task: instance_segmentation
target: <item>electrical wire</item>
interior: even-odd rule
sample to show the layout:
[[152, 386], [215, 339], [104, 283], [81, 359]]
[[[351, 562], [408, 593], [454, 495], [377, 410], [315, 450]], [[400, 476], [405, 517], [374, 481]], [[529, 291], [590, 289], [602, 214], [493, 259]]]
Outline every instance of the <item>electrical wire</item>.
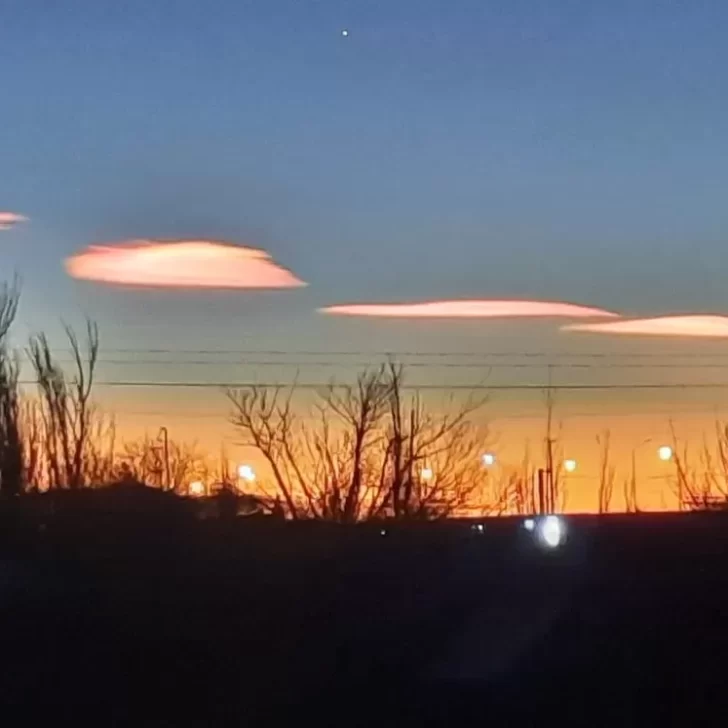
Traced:
[[[682, 383], [622, 383], [552, 384], [536, 383], [514, 384], [443, 384], [435, 383], [401, 384], [402, 389], [408, 390], [469, 391], [485, 390], [490, 391], [529, 391], [562, 390], [576, 391], [585, 390], [661, 390], [694, 389], [728, 389], [728, 382], [711, 383], [693, 382]], [[331, 388], [340, 389], [350, 388], [351, 384], [332, 382], [244, 382], [167, 381], [133, 380], [104, 380], [94, 382], [94, 386], [114, 387], [163, 388], [236, 389], [253, 388], [264, 389], [279, 388], [314, 389], [318, 390]], [[21, 380], [18, 384], [27, 385], [38, 384], [37, 380]]]
[[[728, 359], [728, 351], [713, 353], [694, 352], [684, 353], [677, 353], [673, 351], [654, 352], [555, 352], [533, 351], [506, 351], [484, 352], [460, 351], [387, 351], [343, 350], [339, 351], [317, 350], [236, 349], [182, 349], [160, 348], [111, 348], [104, 347], [103, 351], [108, 353], [131, 354], [241, 355], [258, 356], [305, 356], [338, 357], [360, 356], [364, 357], [451, 358], [498, 358], [502, 357], [525, 358], [576, 358], [599, 359], [628, 358], [719, 358]], [[51, 347], [52, 352], [67, 352], [69, 348]]]

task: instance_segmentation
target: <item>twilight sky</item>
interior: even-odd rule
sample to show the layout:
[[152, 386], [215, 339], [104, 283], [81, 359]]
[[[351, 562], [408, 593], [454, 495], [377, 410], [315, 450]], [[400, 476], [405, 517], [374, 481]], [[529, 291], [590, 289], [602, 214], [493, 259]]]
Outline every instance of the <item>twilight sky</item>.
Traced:
[[[401, 324], [333, 319], [316, 313], [316, 308], [338, 303], [469, 297], [555, 299], [638, 315], [691, 312], [727, 313], [725, 256], [728, 176], [728, 44], [724, 43], [728, 9], [724, 1], [460, 0], [217, 0], [207, 5], [196, 0], [78, 0], [72, 3], [4, 0], [0, 2], [0, 209], [26, 215], [31, 221], [0, 232], [0, 254], [7, 277], [16, 269], [25, 279], [19, 333], [89, 313], [99, 321], [105, 347], [330, 349], [386, 348], [479, 350], [486, 335], [493, 349], [530, 350], [539, 347], [538, 333], [482, 322]], [[308, 284], [306, 288], [268, 293], [131, 291], [71, 280], [62, 269], [65, 257], [94, 242], [160, 237], [227, 240], [261, 248]], [[563, 333], [551, 347], [573, 350], [585, 335]], [[140, 363], [134, 375], [153, 377]]]

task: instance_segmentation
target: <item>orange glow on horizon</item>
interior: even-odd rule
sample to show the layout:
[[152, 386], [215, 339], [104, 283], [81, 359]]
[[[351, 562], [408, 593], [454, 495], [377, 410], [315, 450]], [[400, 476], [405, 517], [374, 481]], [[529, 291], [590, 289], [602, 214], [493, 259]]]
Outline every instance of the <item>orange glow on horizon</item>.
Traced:
[[380, 317], [437, 318], [496, 318], [519, 317], [570, 317], [577, 318], [600, 317], [617, 317], [618, 314], [601, 309], [562, 302], [519, 300], [497, 300], [475, 299], [473, 300], [453, 300], [387, 304], [349, 304], [329, 306], [319, 310], [323, 313], [338, 315]]
[[157, 287], [269, 289], [293, 288], [307, 285], [292, 273], [278, 264], [264, 251], [248, 247], [204, 240], [170, 241], [136, 240], [117, 244], [93, 245], [67, 259], [65, 264], [68, 274], [74, 278], [112, 284]]
[[728, 317], [716, 315], [683, 315], [613, 321], [601, 323], [570, 324], [562, 327], [561, 331], [583, 332], [605, 334], [665, 336], [686, 337], [702, 337], [713, 338], [728, 337]]

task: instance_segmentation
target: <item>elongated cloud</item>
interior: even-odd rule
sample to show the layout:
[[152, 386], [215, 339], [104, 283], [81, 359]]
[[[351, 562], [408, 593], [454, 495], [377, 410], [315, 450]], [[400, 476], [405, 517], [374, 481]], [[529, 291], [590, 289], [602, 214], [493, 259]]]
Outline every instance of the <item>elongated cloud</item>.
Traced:
[[28, 221], [28, 218], [17, 213], [0, 211], [0, 230], [7, 230], [12, 228], [21, 223]]
[[605, 310], [568, 303], [560, 302], [520, 300], [451, 300], [414, 303], [384, 304], [366, 304], [334, 305], [319, 310], [324, 313], [339, 315], [377, 317], [436, 318], [495, 318], [518, 317], [567, 317], [571, 318], [614, 317], [618, 315]]
[[65, 263], [67, 272], [75, 278], [112, 284], [157, 287], [270, 289], [299, 287], [306, 284], [291, 272], [274, 262], [266, 252], [258, 249], [206, 240], [157, 241], [151, 240], [135, 240], [117, 244], [94, 245], [68, 258]]
[[570, 324], [562, 327], [561, 330], [605, 334], [667, 336], [682, 337], [704, 337], [713, 338], [728, 337], [728, 317], [715, 315], [683, 315], [613, 321], [601, 323]]

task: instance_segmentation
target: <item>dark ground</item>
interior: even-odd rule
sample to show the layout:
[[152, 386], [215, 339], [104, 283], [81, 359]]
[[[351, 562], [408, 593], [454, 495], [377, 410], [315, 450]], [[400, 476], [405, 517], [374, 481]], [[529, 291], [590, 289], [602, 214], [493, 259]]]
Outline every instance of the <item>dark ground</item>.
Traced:
[[72, 718], [74, 725], [189, 725], [296, 723], [337, 724], [453, 724], [465, 719], [482, 724], [578, 724], [583, 725], [728, 724], [728, 517], [720, 514], [569, 518], [569, 543], [553, 553], [540, 550], [518, 521], [487, 522], [484, 535], [462, 522], [402, 527], [339, 527], [245, 519], [228, 522], [192, 520], [186, 516], [158, 518], [83, 513], [32, 519], [4, 518], [0, 550], [0, 716], [22, 709], [23, 720], [2, 721], [7, 725], [31, 724], [33, 717]]

